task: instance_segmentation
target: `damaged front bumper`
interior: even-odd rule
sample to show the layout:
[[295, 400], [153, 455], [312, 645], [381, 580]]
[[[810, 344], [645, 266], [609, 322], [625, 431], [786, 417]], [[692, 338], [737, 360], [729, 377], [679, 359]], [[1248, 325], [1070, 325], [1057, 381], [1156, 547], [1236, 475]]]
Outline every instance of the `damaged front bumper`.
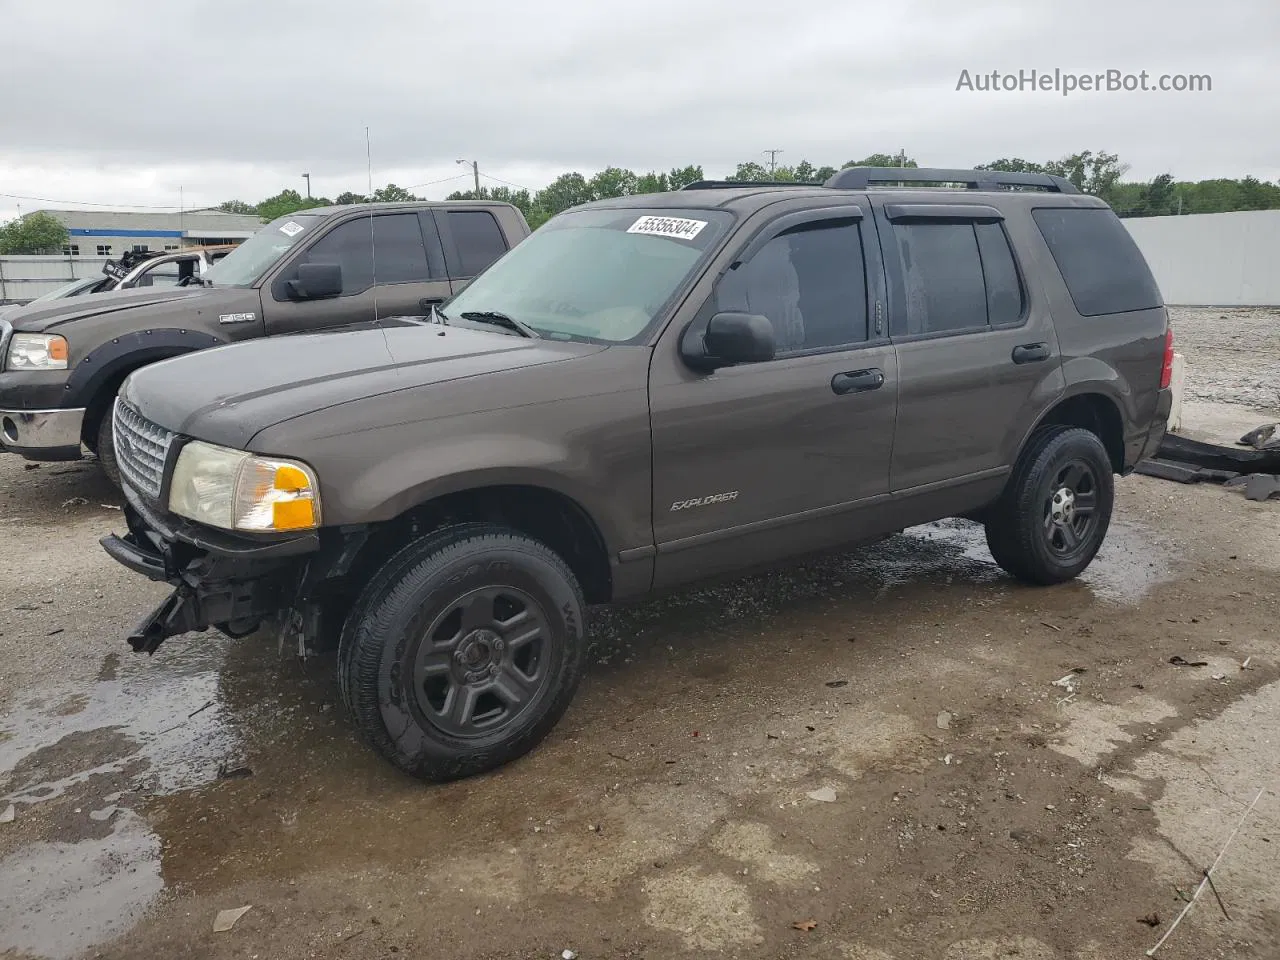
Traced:
[[153, 653], [167, 637], [214, 628], [233, 637], [253, 632], [263, 620], [290, 609], [298, 596], [308, 557], [320, 547], [317, 533], [268, 539], [248, 539], [158, 514], [128, 491], [123, 513], [129, 531], [123, 536], [109, 535], [100, 541], [106, 552], [124, 566], [155, 581], [173, 584], [174, 592], [132, 630], [126, 639], [136, 651]]

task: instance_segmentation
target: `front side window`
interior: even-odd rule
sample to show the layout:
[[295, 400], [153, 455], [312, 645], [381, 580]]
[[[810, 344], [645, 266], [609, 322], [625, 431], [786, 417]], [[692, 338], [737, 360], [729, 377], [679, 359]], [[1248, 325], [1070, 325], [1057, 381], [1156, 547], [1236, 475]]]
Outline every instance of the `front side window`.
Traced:
[[426, 282], [430, 275], [421, 231], [416, 214], [397, 214], [355, 219], [341, 224], [322, 237], [304, 254], [298, 263], [336, 263], [341, 267], [343, 284], [342, 296], [351, 296], [369, 289], [376, 281], [379, 285], [407, 282]]
[[778, 354], [796, 353], [867, 341], [868, 319], [865, 275], [860, 228], [856, 221], [827, 221], [791, 229], [767, 242], [749, 261], [738, 265], [723, 277], [716, 289], [716, 310], [751, 313], [766, 316], [773, 326]]
[[613, 208], [563, 213], [544, 225], [486, 270], [442, 308], [449, 322], [464, 323], [469, 312], [499, 312], [525, 323], [544, 337], [608, 343], [638, 342], [644, 338], [678, 290], [713, 251], [733, 223], [730, 213], [716, 210]]

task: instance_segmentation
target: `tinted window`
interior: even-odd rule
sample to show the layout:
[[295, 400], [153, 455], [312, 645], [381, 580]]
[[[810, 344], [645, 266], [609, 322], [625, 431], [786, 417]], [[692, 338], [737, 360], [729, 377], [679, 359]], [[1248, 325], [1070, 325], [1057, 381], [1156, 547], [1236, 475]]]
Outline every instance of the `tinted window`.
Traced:
[[971, 222], [949, 222], [945, 223], [896, 223], [893, 229], [905, 278], [907, 335], [935, 333], [987, 326], [987, 297], [974, 226]]
[[768, 317], [774, 327], [778, 352], [782, 354], [859, 342], [867, 340], [867, 311], [865, 277], [860, 232], [858, 223], [826, 221], [819, 225], [811, 225], [788, 231], [769, 241], [751, 259], [728, 272], [717, 287], [717, 310], [755, 313]]
[[1008, 240], [1001, 225], [997, 223], [979, 223], [975, 227], [985, 279], [989, 322], [993, 325], [1015, 323], [1020, 320], [1023, 309], [1023, 294], [1018, 274]]
[[486, 211], [450, 211], [447, 216], [460, 262], [455, 265], [455, 277], [464, 278], [476, 276], [507, 250], [503, 235], [494, 217]]
[[1162, 298], [1145, 260], [1129, 234], [1111, 210], [1099, 208], [1041, 208], [1033, 211], [1034, 218], [1057, 264], [1078, 312], [1085, 316], [1125, 312], [1162, 306]]
[[320, 239], [299, 262], [322, 263], [337, 263], [341, 266], [343, 283], [342, 296], [357, 294], [371, 287], [374, 281], [374, 250], [376, 246], [376, 269], [378, 283], [423, 282], [430, 278], [422, 237], [417, 218], [413, 213], [373, 217], [356, 219], [341, 224]]

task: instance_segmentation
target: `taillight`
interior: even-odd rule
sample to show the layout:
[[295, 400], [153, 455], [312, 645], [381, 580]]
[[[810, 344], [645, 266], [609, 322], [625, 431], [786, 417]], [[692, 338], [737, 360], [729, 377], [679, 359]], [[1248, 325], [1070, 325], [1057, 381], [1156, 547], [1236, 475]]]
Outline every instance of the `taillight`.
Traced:
[[1164, 354], [1160, 382], [1160, 389], [1167, 389], [1171, 385], [1174, 357], [1174, 335], [1172, 329], [1169, 329], [1166, 334]]

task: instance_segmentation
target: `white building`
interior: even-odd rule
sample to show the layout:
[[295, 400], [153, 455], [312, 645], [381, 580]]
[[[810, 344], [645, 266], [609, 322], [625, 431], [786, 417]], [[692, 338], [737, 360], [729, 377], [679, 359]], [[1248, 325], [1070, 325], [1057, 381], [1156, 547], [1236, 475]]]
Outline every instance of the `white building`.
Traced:
[[180, 213], [99, 211], [45, 209], [41, 211], [56, 218], [66, 226], [69, 235], [63, 256], [116, 258], [128, 251], [168, 251], [192, 246], [237, 243], [254, 234], [262, 225], [261, 219], [253, 215], [228, 214], [216, 211], [196, 211]]

